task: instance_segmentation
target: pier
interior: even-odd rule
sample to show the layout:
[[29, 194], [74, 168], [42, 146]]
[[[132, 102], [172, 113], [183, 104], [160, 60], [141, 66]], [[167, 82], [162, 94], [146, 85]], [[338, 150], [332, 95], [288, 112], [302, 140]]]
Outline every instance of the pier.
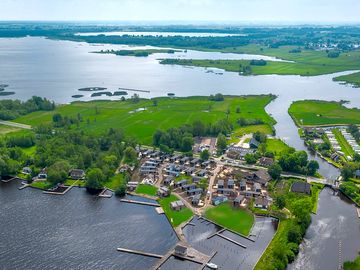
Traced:
[[134, 254], [150, 257], [156, 258], [160, 259], [163, 258], [163, 255], [156, 254], [142, 251], [137, 250], [133, 250], [124, 248], [117, 248], [117, 251], [122, 252]]
[[123, 199], [119, 200], [122, 202], [136, 204], [151, 206], [156, 207], [160, 207], [160, 204], [157, 203], [145, 202], [133, 200]]
[[131, 91], [138, 92], [150, 93], [150, 91], [149, 90], [135, 89], [129, 88], [125, 88], [119, 87], [119, 90]]
[[356, 207], [358, 208], [356, 208], [358, 217], [360, 218], [360, 208]]

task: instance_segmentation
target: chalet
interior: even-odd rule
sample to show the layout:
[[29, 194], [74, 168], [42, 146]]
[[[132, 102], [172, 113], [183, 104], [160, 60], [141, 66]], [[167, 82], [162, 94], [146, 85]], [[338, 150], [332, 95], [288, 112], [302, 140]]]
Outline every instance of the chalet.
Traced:
[[257, 192], [261, 192], [261, 185], [258, 183], [254, 183], [253, 188], [253, 190]]
[[141, 166], [140, 169], [140, 173], [143, 174], [156, 173], [157, 171], [157, 167], [152, 165], [147, 166], [147, 164], [146, 166], [145, 164]]
[[22, 169], [22, 173], [26, 175], [31, 175], [32, 173], [32, 169], [29, 167], [25, 167]]
[[160, 151], [157, 151], [153, 152], [150, 156], [151, 158], [155, 158], [160, 156], [161, 154], [161, 152]]
[[220, 181], [219, 179], [217, 185], [218, 189], [223, 189], [224, 187], [224, 180], [220, 179]]
[[197, 195], [192, 196], [191, 201], [192, 205], [198, 206], [197, 205], [199, 204], [201, 196], [201, 194], [197, 194]]
[[190, 158], [188, 157], [183, 157], [180, 161], [181, 164], [184, 164], [190, 161]]
[[233, 189], [225, 188], [221, 188], [219, 189], [218, 187], [217, 192], [219, 194], [221, 194], [229, 196], [233, 196], [235, 195], [235, 191]]
[[127, 185], [127, 189], [130, 191], [134, 191], [137, 187], [139, 183], [137, 182], [128, 182]]
[[175, 248], [175, 253], [174, 251], [175, 256], [186, 256], [187, 254], [187, 247], [181, 245], [177, 245]]
[[229, 158], [236, 159], [241, 159], [243, 160], [246, 154], [254, 154], [256, 150], [248, 148], [244, 148], [235, 146], [230, 146], [227, 151], [227, 155]]
[[256, 182], [260, 184], [265, 187], [271, 179], [271, 178], [267, 171], [265, 170], [257, 170], [259, 171], [251, 172], [247, 172], [243, 173], [246, 180], [253, 182]]
[[160, 197], [166, 197], [170, 196], [170, 192], [169, 188], [165, 187], [160, 187], [157, 192], [157, 195]]
[[199, 181], [203, 178], [197, 176], [193, 176], [192, 178], [192, 182], [195, 183], [201, 182]]
[[165, 178], [163, 182], [164, 185], [169, 186], [174, 179], [173, 177], [169, 176]]
[[84, 170], [78, 169], [72, 169], [69, 173], [70, 178], [76, 180], [84, 179], [85, 178], [85, 174]]
[[173, 162], [177, 161], [181, 159], [181, 155], [174, 155], [170, 157], [170, 161]]
[[259, 163], [261, 166], [268, 167], [272, 165], [273, 165], [274, 161], [272, 158], [265, 157], [261, 157], [259, 161]]
[[240, 192], [241, 191], [247, 190], [246, 189], [246, 181], [244, 180], [242, 180], [239, 185]]
[[196, 169], [195, 167], [190, 167], [185, 169], [185, 174], [190, 176], [191, 175], [195, 173]]
[[183, 209], [184, 207], [185, 209], [185, 207], [184, 203], [180, 200], [172, 202], [170, 204], [171, 209], [175, 211], [179, 211]]
[[205, 168], [209, 166], [211, 162], [208, 160], [209, 161], [205, 161], [201, 163], [201, 167]]
[[205, 177], [207, 173], [207, 171], [205, 170], [202, 170], [198, 171], [196, 175], [199, 177]]
[[354, 177], [357, 179], [360, 179], [360, 170], [356, 170], [354, 173]]
[[181, 187], [183, 191], [191, 190], [196, 188], [196, 185], [194, 184], [188, 184], [184, 185]]
[[227, 187], [230, 189], [234, 189], [234, 180], [233, 179], [229, 179], [227, 182]]
[[265, 197], [259, 197], [255, 199], [254, 203], [254, 207], [264, 209], [268, 209], [269, 204], [269, 200]]
[[291, 187], [291, 192], [299, 193], [303, 193], [309, 195], [311, 194], [311, 185], [309, 183], [305, 182], [294, 182]]
[[249, 198], [256, 197], [257, 197], [261, 195], [261, 193], [256, 191], [251, 190], [247, 190], [242, 193], [246, 196], [245, 197]]
[[240, 207], [241, 204], [244, 199], [244, 196], [242, 195], [240, 195], [236, 197], [233, 202], [233, 206], [236, 207]]
[[193, 166], [195, 166], [199, 164], [200, 163], [200, 159], [196, 158], [192, 160], [191, 160], [190, 164]]
[[203, 190], [202, 188], [194, 188], [196, 189], [187, 190], [186, 192], [188, 196], [193, 196], [198, 194], [202, 194]]
[[187, 179], [183, 179], [179, 181], [174, 183], [174, 186], [175, 188], [182, 187], [182, 186], [187, 184]]
[[255, 149], [259, 147], [260, 144], [261, 143], [254, 138], [251, 138], [250, 143], [249, 141], [250, 148], [254, 148], [252, 149], [256, 148]]
[[212, 197], [212, 204], [216, 206], [224, 202], [228, 201], [228, 198], [225, 196], [214, 196], [216, 197]]

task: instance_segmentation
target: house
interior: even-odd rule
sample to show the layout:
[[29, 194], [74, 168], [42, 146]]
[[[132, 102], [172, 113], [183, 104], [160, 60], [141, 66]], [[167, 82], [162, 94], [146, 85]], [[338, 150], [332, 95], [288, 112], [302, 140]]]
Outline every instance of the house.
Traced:
[[173, 162], [174, 162], [180, 159], [182, 157], [179, 155], [174, 155], [170, 157], [170, 161]]
[[184, 185], [181, 187], [183, 191], [191, 190], [196, 188], [196, 185], [194, 184], [188, 184]]
[[200, 159], [198, 158], [194, 158], [196, 159], [191, 160], [190, 164], [193, 166], [196, 166], [200, 161]]
[[186, 175], [190, 175], [195, 174], [193, 173], [197, 170], [196, 169], [195, 167], [190, 167], [185, 169], [185, 173]]
[[233, 179], [229, 179], [227, 182], [227, 187], [230, 189], [234, 189], [234, 180]]
[[247, 190], [246, 189], [246, 181], [244, 180], [242, 180], [239, 185], [240, 192], [241, 191]]
[[235, 191], [233, 189], [225, 188], [221, 188], [219, 189], [218, 187], [217, 192], [219, 194], [227, 195], [229, 196], [233, 196], [235, 195]]
[[165, 178], [163, 182], [164, 185], [169, 186], [172, 182], [174, 179], [173, 177], [169, 176]]
[[205, 170], [199, 170], [201, 171], [197, 172], [197, 176], [200, 177], [205, 177], [207, 173], [207, 171]]
[[260, 144], [261, 143], [254, 138], [251, 138], [250, 143], [249, 141], [250, 148], [254, 148], [252, 149], [256, 148], [255, 149], [259, 147]]
[[228, 201], [228, 198], [225, 196], [214, 196], [216, 197], [212, 197], [212, 203], [215, 207], [216, 206], [224, 202]]
[[332, 153], [330, 157], [333, 161], [338, 162], [341, 158], [341, 156], [340, 155], [336, 153]]
[[202, 188], [194, 188], [196, 189], [187, 190], [186, 192], [188, 196], [192, 196], [195, 195], [200, 194], [204, 191], [203, 190]]
[[360, 170], [356, 170], [354, 174], [354, 176], [356, 179], [360, 179]]
[[201, 182], [199, 181], [203, 178], [197, 176], [193, 176], [192, 178], [192, 182], [195, 183]]
[[43, 172], [42, 172], [38, 174], [37, 179], [42, 179], [43, 180], [47, 179], [47, 174]]
[[240, 207], [241, 204], [244, 199], [244, 196], [242, 195], [240, 195], [236, 197], [233, 202], [233, 206], [236, 207]]
[[253, 190], [257, 192], [261, 192], [261, 185], [258, 183], [254, 183], [253, 188]]
[[205, 168], [209, 166], [210, 165], [210, 161], [208, 160], [209, 161], [205, 161], [201, 163], [201, 167]]
[[179, 181], [174, 183], [174, 186], [175, 188], [182, 187], [182, 186], [187, 184], [187, 179], [183, 179]]
[[218, 189], [223, 189], [224, 187], [224, 180], [220, 179], [219, 181], [218, 179], [218, 184], [217, 185]]
[[78, 169], [72, 169], [69, 173], [70, 178], [76, 180], [83, 179], [85, 178], [85, 174], [84, 170]]
[[197, 194], [197, 195], [192, 196], [191, 201], [192, 205], [198, 206], [197, 205], [199, 204], [201, 196], [201, 194]]
[[261, 193], [256, 191], [249, 190], [245, 190], [245, 191], [241, 193], [245, 195], [245, 197], [249, 198], [256, 197], [257, 197], [261, 195]]
[[176, 201], [172, 202], [171, 201], [170, 206], [173, 211], [179, 211], [183, 209], [184, 207], [185, 209], [185, 207], [184, 203], [180, 200]]
[[180, 161], [181, 164], [185, 164], [185, 163], [189, 162], [190, 158], [188, 157], [183, 157]]
[[274, 161], [272, 158], [265, 157], [261, 157], [259, 161], [259, 163], [261, 166], [268, 167], [272, 165], [273, 165]]
[[246, 154], [254, 154], [256, 150], [254, 149], [238, 147], [239, 146], [230, 146], [227, 151], [227, 157], [234, 159], [239, 159], [243, 160]]
[[309, 183], [305, 182], [294, 182], [291, 187], [291, 192], [299, 193], [303, 193], [309, 195], [311, 194], [311, 185]]
[[265, 197], [257, 197], [254, 202], [254, 207], [262, 209], [268, 209], [269, 204], [269, 200]]
[[259, 171], [251, 172], [244, 172], [243, 174], [246, 180], [259, 183], [263, 186], [266, 187], [268, 183], [271, 179], [271, 177], [266, 170], [257, 170]]
[[32, 171], [30, 167], [25, 167], [22, 169], [22, 173], [26, 175], [31, 175], [32, 173]]
[[181, 245], [177, 245], [175, 248], [175, 250], [174, 255], [177, 256], [186, 256], [187, 254], [187, 247]]
[[127, 189], [130, 191], [135, 191], [135, 190], [137, 187], [139, 183], [137, 182], [128, 182], [127, 185]]
[[166, 197], [170, 196], [170, 192], [169, 188], [165, 187], [160, 187], [157, 192], [157, 195], [160, 197]]

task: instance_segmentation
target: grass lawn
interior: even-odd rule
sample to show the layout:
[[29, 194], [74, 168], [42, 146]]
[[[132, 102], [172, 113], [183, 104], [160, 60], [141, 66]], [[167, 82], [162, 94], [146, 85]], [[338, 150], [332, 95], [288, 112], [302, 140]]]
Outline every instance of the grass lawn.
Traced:
[[312, 213], [317, 213], [318, 201], [319, 195], [322, 190], [324, 187], [325, 186], [321, 184], [317, 184], [313, 183], [311, 186], [312, 196], [313, 206]]
[[159, 199], [159, 202], [170, 222], [173, 227], [176, 227], [182, 223], [190, 219], [193, 215], [192, 211], [189, 208], [185, 208], [180, 211], [173, 211], [170, 207], [170, 203], [174, 201], [178, 201], [180, 199], [174, 195], [170, 195], [169, 197]]
[[339, 143], [342, 151], [345, 155], [346, 157], [348, 156], [352, 157], [355, 153], [355, 152], [349, 144], [345, 138], [342, 134], [339, 129], [333, 129], [332, 131], [334, 134], [336, 139]]
[[[225, 48], [213, 50], [218, 51], [233, 53], [260, 54], [279, 58], [292, 61], [293, 62], [267, 61], [267, 65], [263, 66], [251, 66], [252, 71], [251, 74], [256, 75], [272, 74], [287, 75], [293, 75], [312, 76], [350, 70], [355, 70], [360, 69], [360, 63], [358, 60], [360, 56], [360, 50], [353, 51], [348, 53], [341, 53], [339, 57], [335, 58], [331, 58], [327, 57], [327, 53], [323, 51], [308, 50], [302, 49], [301, 53], [289, 53], [290, 49], [298, 48], [295, 46], [282, 46], [278, 48], [270, 48], [263, 46], [252, 44], [251, 45]], [[223, 69], [227, 71], [238, 72], [241, 70], [242, 66], [247, 66], [251, 62], [248, 60], [196, 60], [174, 59], [166, 59], [161, 63], [166, 64], [173, 64], [204, 67], [213, 67]], [[203, 48], [196, 48], [201, 50]]]
[[74, 186], [85, 187], [85, 181], [81, 180], [77, 180], [67, 179], [64, 183], [64, 185], [69, 186], [71, 186], [75, 184], [76, 182], [76, 185]]
[[157, 189], [158, 191], [157, 187], [149, 185], [142, 184], [140, 185], [136, 188], [135, 193], [139, 194], [143, 194], [152, 196], [156, 196], [157, 194]]
[[223, 203], [215, 207], [209, 208], [205, 213], [205, 217], [224, 227], [245, 235], [248, 235], [252, 227], [254, 222], [254, 218], [253, 214], [241, 209], [234, 208], [228, 203]]
[[31, 184], [31, 185], [29, 186], [41, 189], [46, 190], [52, 187], [54, 185], [47, 181], [37, 181], [32, 183]]
[[359, 270], [360, 268], [360, 255], [355, 259], [356, 260], [351, 262], [349, 261], [344, 262], [344, 270]]
[[33, 157], [35, 154], [36, 150], [36, 146], [31, 146], [33, 147], [23, 148], [22, 147], [22, 151], [27, 155], [31, 157]]
[[124, 179], [124, 175], [122, 174], [116, 174], [107, 181], [104, 185], [105, 187], [114, 191], [123, 183]]
[[15, 132], [20, 130], [20, 128], [14, 127], [9, 126], [0, 124], [0, 135], [4, 135], [10, 133]]
[[261, 132], [265, 134], [269, 134], [269, 135], [273, 134], [272, 125], [268, 124], [263, 124], [261, 125], [253, 125], [237, 128], [234, 131], [231, 135], [231, 137], [228, 143], [237, 143], [239, 142], [239, 138], [237, 138], [247, 134], [255, 133], [257, 131]]
[[334, 78], [333, 80], [335, 81], [339, 81], [352, 84], [356, 87], [360, 87], [360, 72], [356, 72], [348, 75], [339, 76]]
[[318, 101], [312, 100], [306, 100], [300, 101], [293, 102], [289, 109], [289, 113], [298, 125], [321, 125], [344, 124], [360, 124], [360, 109], [350, 109], [345, 107], [341, 104], [337, 102]]
[[282, 153], [287, 152], [290, 148], [286, 143], [279, 139], [267, 139], [266, 144], [266, 150], [269, 151], [273, 152], [275, 155], [275, 157], [280, 157]]
[[[130, 101], [106, 101], [76, 102], [66, 105], [58, 106], [55, 111], [44, 111], [36, 112], [17, 118], [14, 122], [25, 123], [35, 126], [39, 123], [52, 123], [52, 116], [56, 113], [60, 113], [63, 117], [66, 116], [76, 118], [79, 113], [84, 121], [79, 124], [79, 129], [95, 135], [99, 135], [110, 128], [119, 128], [123, 129], [126, 135], [134, 137], [144, 144], [151, 144], [153, 134], [157, 129], [164, 130], [172, 127], [176, 127], [186, 124], [191, 124], [196, 120], [201, 120], [205, 123], [215, 122], [222, 119], [226, 118], [226, 113], [229, 108], [230, 110], [229, 120], [236, 126], [236, 121], [241, 117], [248, 119], [260, 119], [269, 125], [275, 124], [275, 120], [267, 114], [264, 108], [274, 97], [269, 95], [261, 95], [257, 96], [227, 96], [223, 102], [209, 101], [208, 97], [168, 98], [158, 98], [158, 106], [153, 106], [153, 101], [143, 99], [137, 103]], [[135, 111], [140, 108], [146, 108], [146, 111]], [[236, 113], [236, 107], [240, 107], [240, 113]], [[77, 128], [74, 124], [71, 128], [75, 129]]]

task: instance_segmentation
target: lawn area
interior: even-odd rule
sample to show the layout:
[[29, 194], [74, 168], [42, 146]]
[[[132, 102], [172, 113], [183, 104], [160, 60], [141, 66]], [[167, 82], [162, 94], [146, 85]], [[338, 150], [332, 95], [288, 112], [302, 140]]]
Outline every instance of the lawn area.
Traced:
[[319, 195], [322, 190], [324, 187], [324, 185], [320, 184], [313, 183], [311, 187], [312, 195], [313, 206], [312, 213], [317, 213], [318, 201]]
[[143, 194], [152, 196], [156, 196], [157, 194], [157, 189], [158, 191], [157, 187], [149, 185], [142, 184], [140, 185], [136, 188], [135, 193], [139, 194]]
[[[228, 109], [230, 110], [229, 119], [236, 127], [236, 120], [242, 117], [248, 119], [260, 119], [269, 125], [275, 124], [275, 120], [267, 114], [264, 108], [274, 97], [269, 95], [261, 95], [257, 96], [227, 96], [223, 102], [210, 101], [207, 97], [169, 98], [157, 98], [158, 102], [158, 106], [153, 106], [153, 101], [143, 99], [136, 103], [129, 101], [104, 101], [76, 102], [66, 105], [58, 106], [55, 111], [42, 111], [36, 112], [17, 118], [14, 122], [25, 123], [35, 126], [40, 123], [52, 123], [52, 117], [55, 113], [59, 113], [63, 116], [77, 118], [79, 113], [83, 120], [77, 128], [75, 124], [71, 127], [74, 129], [78, 128], [91, 134], [98, 135], [104, 132], [110, 128], [119, 128], [123, 129], [126, 135], [134, 137], [144, 144], [151, 144], [153, 134], [157, 129], [164, 130], [174, 127], [178, 127], [184, 124], [191, 124], [196, 120], [201, 120], [205, 123], [215, 122], [222, 119], [226, 118], [226, 113]], [[240, 107], [240, 113], [236, 113], [236, 107]], [[146, 110], [136, 111], [142, 108], [146, 108]]]
[[248, 235], [253, 225], [254, 221], [254, 215], [242, 209], [234, 208], [228, 203], [223, 203], [215, 207], [209, 208], [205, 213], [205, 217], [210, 220], [224, 227], [244, 235]]
[[31, 182], [30, 186], [33, 187], [41, 189], [46, 190], [52, 187], [54, 185], [47, 181], [37, 181], [32, 183]]
[[356, 261], [350, 261], [352, 262], [348, 261], [344, 262], [344, 270], [359, 270], [360, 268], [360, 255], [354, 260]]
[[[267, 61], [266, 66], [259, 66], [251, 65], [251, 74], [256, 75], [276, 74], [283, 75], [293, 75], [312, 76], [350, 70], [356, 70], [360, 69], [360, 63], [358, 60], [360, 56], [360, 50], [353, 51], [348, 53], [341, 53], [339, 57], [330, 59], [325, 51], [308, 50], [302, 49], [301, 53], [290, 53], [288, 52], [298, 46], [282, 46], [278, 48], [270, 48], [263, 46], [252, 44], [251, 45], [225, 48], [215, 50], [218, 51], [233, 53], [258, 54], [276, 57], [286, 60], [290, 60], [289, 62], [271, 61]], [[236, 72], [241, 71], [242, 67], [250, 65], [250, 60], [205, 60], [165, 59], [160, 63], [165, 64], [173, 64], [190, 66], [219, 68], [227, 71]], [[201, 50], [203, 48], [196, 48]]]
[[178, 201], [180, 199], [174, 195], [169, 195], [171, 196], [159, 199], [159, 202], [169, 220], [173, 227], [176, 227], [182, 223], [190, 219], [193, 215], [192, 211], [189, 208], [185, 208], [180, 211], [173, 211], [170, 207], [170, 203], [174, 201]]
[[228, 143], [237, 143], [239, 142], [239, 138], [237, 138], [247, 134], [255, 133], [257, 131], [261, 132], [265, 134], [269, 134], [269, 135], [273, 134], [272, 125], [268, 124], [264, 124], [260, 125], [251, 125], [243, 127], [236, 128], [234, 132], [231, 135], [231, 137]]
[[33, 157], [35, 154], [36, 150], [36, 146], [31, 146], [33, 147], [23, 148], [22, 147], [22, 151], [27, 155], [31, 157]]
[[0, 124], [0, 135], [4, 135], [9, 133], [19, 131], [20, 129], [21, 128], [13, 127], [9, 126]]
[[122, 174], [116, 174], [107, 181], [104, 185], [105, 187], [114, 191], [123, 183], [124, 179], [124, 175]]
[[347, 108], [338, 102], [333, 102], [310, 100], [306, 100], [302, 101], [297, 101], [292, 103], [288, 111], [298, 126], [304, 125], [315, 126], [315, 125], [350, 124], [360, 124], [360, 109], [351, 109]]
[[355, 153], [355, 152], [349, 144], [345, 138], [342, 134], [339, 129], [333, 129], [332, 132], [334, 133], [335, 137], [339, 144], [343, 153], [344, 153], [346, 157], [348, 156], [352, 157]]
[[75, 184], [76, 182], [76, 185], [74, 186], [85, 187], [85, 181], [81, 180], [77, 180], [67, 179], [64, 183], [64, 185], [69, 186], [71, 186]]
[[269, 151], [273, 152], [275, 155], [275, 157], [280, 157], [282, 153], [287, 152], [290, 148], [286, 143], [279, 139], [267, 139], [266, 144], [266, 150]]
[[334, 78], [333, 80], [335, 81], [339, 81], [347, 83], [352, 84], [356, 87], [360, 87], [360, 72], [356, 72], [348, 75], [339, 76]]

